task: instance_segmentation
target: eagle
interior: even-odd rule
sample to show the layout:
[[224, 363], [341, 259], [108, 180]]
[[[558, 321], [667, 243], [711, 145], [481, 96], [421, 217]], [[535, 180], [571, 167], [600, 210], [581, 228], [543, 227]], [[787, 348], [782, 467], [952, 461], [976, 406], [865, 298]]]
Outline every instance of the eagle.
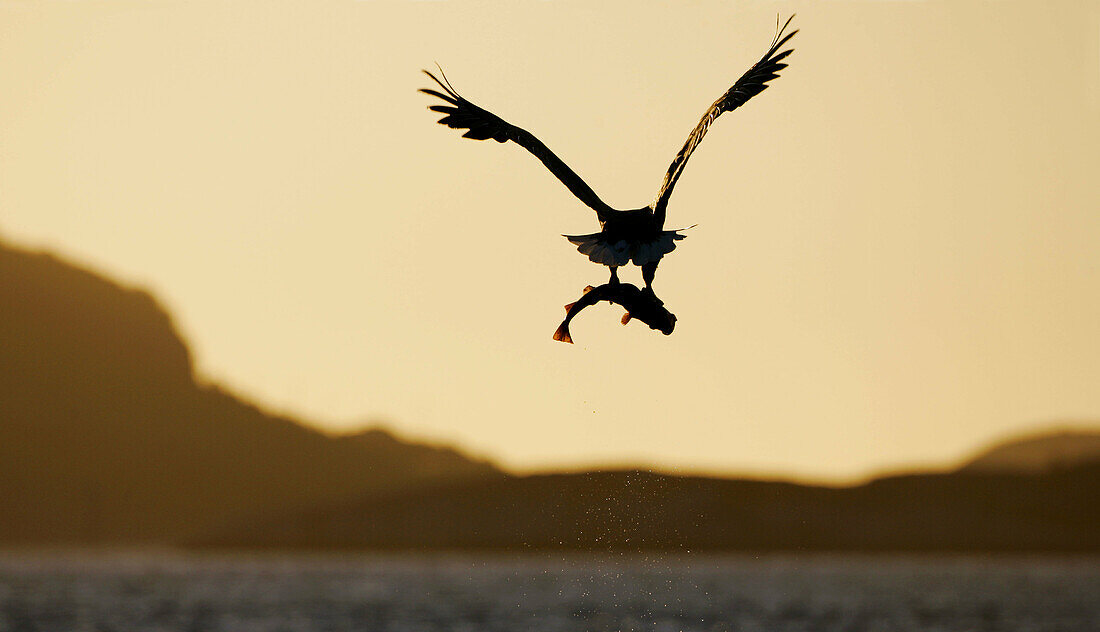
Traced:
[[777, 19], [776, 34], [765, 54], [708, 108], [669, 167], [654, 201], [646, 207], [626, 210], [613, 209], [602, 200], [583, 179], [531, 133], [508, 122], [464, 98], [456, 91], [439, 67], [439, 77], [427, 70], [422, 71], [436, 83], [439, 89], [425, 88], [418, 91], [440, 99], [446, 103], [430, 105], [429, 109], [443, 115], [438, 122], [453, 129], [466, 130], [462, 137], [478, 140], [494, 140], [500, 143], [514, 142], [534, 155], [582, 202], [596, 212], [600, 227], [600, 232], [583, 235], [563, 235], [592, 261], [610, 268], [610, 284], [618, 283], [617, 269], [632, 262], [641, 269], [646, 292], [652, 294], [652, 283], [659, 261], [676, 247], [676, 242], [684, 238], [683, 229], [664, 230], [666, 209], [674, 187], [690, 156], [716, 119], [723, 113], [734, 110], [762, 92], [787, 64], [783, 62], [794, 49], [781, 50], [798, 31], [786, 32], [793, 15], [781, 27]]

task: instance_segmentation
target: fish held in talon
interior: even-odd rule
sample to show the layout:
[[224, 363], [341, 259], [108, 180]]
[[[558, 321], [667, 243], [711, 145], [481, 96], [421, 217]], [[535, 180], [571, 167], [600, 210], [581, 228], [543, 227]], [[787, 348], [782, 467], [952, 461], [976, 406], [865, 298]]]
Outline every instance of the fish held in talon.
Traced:
[[674, 330], [676, 318], [652, 292], [645, 289], [640, 289], [632, 284], [619, 282], [605, 284], [595, 288], [588, 286], [579, 300], [566, 306], [567, 315], [554, 333], [553, 338], [557, 341], [573, 343], [569, 329], [572, 319], [584, 309], [601, 301], [606, 301], [622, 306], [626, 311], [621, 320], [622, 325], [626, 325], [632, 320], [641, 321], [653, 329], [668, 335]]
[[433, 111], [443, 115], [438, 122], [453, 129], [464, 130], [463, 137], [478, 140], [494, 140], [500, 143], [513, 142], [530, 152], [585, 205], [594, 210], [601, 230], [591, 234], [563, 235], [593, 262], [610, 268], [610, 284], [617, 284], [616, 268], [631, 264], [641, 268], [645, 288], [650, 291], [657, 266], [664, 256], [676, 249], [676, 242], [685, 238], [681, 229], [666, 230], [664, 226], [667, 206], [673, 189], [690, 156], [720, 114], [736, 109], [768, 87], [768, 82], [778, 77], [793, 49], [781, 50], [798, 31], [785, 32], [794, 15], [780, 26], [778, 19], [776, 34], [765, 54], [708, 108], [667, 170], [656, 197], [648, 206], [618, 211], [606, 204], [579, 175], [531, 133], [508, 122], [462, 97], [454, 88], [440, 68], [438, 77], [430, 71], [424, 71], [438, 87], [419, 90], [444, 102], [428, 106]]

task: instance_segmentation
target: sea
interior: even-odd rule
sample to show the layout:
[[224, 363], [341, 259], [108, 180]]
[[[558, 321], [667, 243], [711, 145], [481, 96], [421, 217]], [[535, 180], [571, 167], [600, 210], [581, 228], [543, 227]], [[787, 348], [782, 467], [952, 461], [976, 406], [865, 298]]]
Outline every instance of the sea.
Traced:
[[170, 551], [0, 551], [0, 632], [434, 632], [727, 631], [900, 632], [913, 631], [1100, 632], [1100, 557], [996, 556], [613, 554], [528, 554], [511, 556], [482, 554], [200, 554]]

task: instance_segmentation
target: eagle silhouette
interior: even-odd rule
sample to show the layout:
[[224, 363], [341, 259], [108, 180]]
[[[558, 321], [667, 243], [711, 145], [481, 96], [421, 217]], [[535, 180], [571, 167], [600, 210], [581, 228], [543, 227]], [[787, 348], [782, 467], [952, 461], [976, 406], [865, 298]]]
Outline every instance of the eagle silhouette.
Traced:
[[709, 107], [669, 167], [654, 201], [646, 207], [619, 211], [610, 207], [566, 164], [531, 133], [462, 98], [439, 68], [440, 77], [424, 70], [442, 91], [426, 88], [419, 91], [446, 101], [428, 108], [444, 115], [438, 122], [451, 128], [467, 130], [462, 137], [478, 140], [492, 139], [501, 143], [512, 141], [532, 153], [580, 200], [595, 211], [601, 228], [598, 233], [564, 236], [592, 261], [610, 267], [610, 284], [618, 283], [617, 268], [631, 262], [641, 268], [646, 292], [652, 294], [652, 281], [661, 258], [676, 247], [676, 241], [683, 239], [682, 229], [664, 230], [666, 208], [674, 187], [691, 155], [715, 120], [723, 113], [737, 108], [767, 88], [767, 84], [788, 64], [782, 62], [794, 49], [780, 50], [798, 31], [785, 32], [794, 15], [781, 25], [777, 22], [777, 32], [765, 55], [736, 81], [733, 86]]

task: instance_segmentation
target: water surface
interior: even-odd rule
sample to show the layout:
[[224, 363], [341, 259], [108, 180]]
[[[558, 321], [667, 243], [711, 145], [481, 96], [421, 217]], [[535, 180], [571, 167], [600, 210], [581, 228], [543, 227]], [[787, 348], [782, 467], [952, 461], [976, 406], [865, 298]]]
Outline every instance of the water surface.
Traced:
[[7, 553], [0, 553], [0, 632], [148, 632], [403, 631], [692, 631], [942, 631], [1089, 632], [1100, 630], [1100, 558], [1088, 557], [710, 556], [529, 555], [517, 557], [478, 555], [193, 555], [163, 552], [123, 553]]

